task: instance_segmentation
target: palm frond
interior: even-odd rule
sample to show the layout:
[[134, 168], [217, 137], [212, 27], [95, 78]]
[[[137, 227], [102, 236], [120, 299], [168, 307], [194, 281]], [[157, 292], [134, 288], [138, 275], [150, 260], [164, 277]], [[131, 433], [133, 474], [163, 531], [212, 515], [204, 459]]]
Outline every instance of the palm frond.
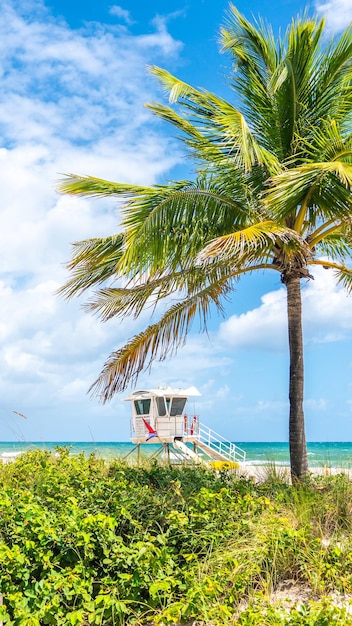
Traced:
[[335, 271], [335, 276], [338, 282], [339, 283], [343, 285], [349, 295], [350, 294], [352, 293], [352, 269], [345, 267], [341, 267], [341, 269]]
[[340, 124], [329, 116], [327, 119], [321, 121], [318, 127], [311, 131], [309, 138], [301, 142], [305, 152], [305, 158], [308, 163], [323, 162], [332, 162], [341, 160], [347, 163], [352, 163], [352, 133], [343, 131]]
[[211, 304], [215, 304], [219, 312], [223, 311], [220, 298], [227, 294], [226, 279], [224, 282], [211, 285], [184, 301], [173, 305], [165, 314], [158, 323], [152, 324], [144, 331], [135, 336], [122, 348], [111, 354], [98, 378], [93, 384], [90, 390], [105, 402], [111, 399], [115, 393], [123, 391], [130, 382], [135, 383], [140, 373], [148, 368], [155, 359], [162, 360], [174, 353], [184, 343], [191, 324], [197, 313], [205, 326], [208, 317]]
[[212, 257], [225, 257], [234, 262], [238, 259], [239, 265], [242, 265], [245, 260], [260, 250], [271, 248], [273, 249], [275, 242], [287, 243], [293, 240], [301, 247], [302, 243], [296, 232], [290, 229], [279, 226], [276, 222], [268, 221], [252, 224], [247, 227], [220, 237], [209, 243], [202, 251], [199, 256], [202, 259]]
[[227, 170], [243, 166], [243, 160], [238, 158], [238, 152], [218, 142], [212, 141], [207, 134], [198, 129], [196, 124], [192, 124], [187, 118], [178, 114], [173, 108], [157, 103], [152, 103], [145, 106], [160, 118], [176, 127], [182, 133], [179, 139], [187, 148], [187, 154], [198, 162], [201, 169], [207, 166], [209, 171], [223, 169]]
[[67, 266], [71, 273], [71, 277], [58, 291], [59, 294], [69, 298], [80, 294], [86, 290], [98, 284], [101, 284], [112, 278], [116, 277], [118, 264], [122, 256], [125, 238], [123, 233], [119, 233], [114, 235], [102, 238], [93, 238], [73, 244], [73, 254]]
[[[135, 319], [147, 308], [148, 302], [155, 292], [157, 280], [147, 281], [135, 287], [112, 287], [102, 289], [95, 293], [86, 303], [83, 308], [92, 312], [98, 313], [101, 320], [105, 322], [113, 317], [126, 317], [132, 314]], [[154, 300], [151, 306], [155, 307]], [[173, 283], [176, 280], [172, 277]]]
[[334, 275], [336, 279], [338, 284], [342, 284], [346, 290], [348, 294], [352, 294], [352, 268], [349, 268], [343, 264], [339, 264], [325, 259], [316, 259], [311, 262], [311, 265], [318, 265], [323, 267], [328, 270], [330, 269], [334, 271]]
[[73, 195], [86, 196], [86, 195], [97, 196], [122, 195], [126, 197], [130, 197], [137, 193], [144, 193], [150, 188], [141, 186], [113, 182], [90, 176], [81, 176], [73, 174], [65, 174], [63, 179], [59, 180], [57, 186], [57, 190], [62, 193]]
[[329, 117], [334, 119], [341, 124], [346, 122], [346, 116], [350, 118], [352, 106], [352, 92], [351, 88], [352, 70], [352, 28], [350, 24], [338, 39], [334, 39], [324, 50], [319, 57], [317, 62], [317, 66], [312, 79], [312, 86], [315, 96], [314, 106], [309, 107], [307, 110], [308, 119], [312, 128], [316, 126], [318, 122]]
[[98, 291], [89, 299], [84, 308], [91, 311], [98, 313], [103, 322], [114, 317], [123, 317], [132, 316], [137, 319], [142, 311], [149, 308], [154, 311], [159, 301], [174, 294], [181, 298], [191, 296], [210, 283], [225, 277], [231, 278], [229, 269], [218, 266], [215, 271], [211, 268], [207, 268], [207, 273], [202, 267], [192, 266], [179, 272], [172, 272], [140, 282], [135, 285], [131, 284], [123, 288], [105, 288]]
[[256, 25], [251, 24], [232, 6], [228, 22], [222, 33], [224, 48], [229, 49], [234, 57], [236, 73], [232, 83], [242, 99], [245, 114], [256, 137], [265, 148], [283, 160], [292, 152], [292, 146], [305, 118], [307, 103], [312, 101], [309, 83], [311, 72], [317, 57], [323, 24], [305, 18], [294, 20], [284, 39], [278, 38], [276, 43], [270, 28], [262, 22]]
[[270, 74], [274, 72], [277, 64], [277, 51], [274, 37], [270, 26], [261, 21], [257, 27], [247, 20], [237, 9], [232, 3], [230, 5], [225, 26], [221, 30], [221, 41], [223, 51], [230, 51], [238, 64], [255, 64], [262, 79], [265, 74]]
[[206, 91], [203, 89], [199, 90], [184, 82], [177, 78], [167, 71], [157, 66], [148, 66], [148, 69], [151, 74], [157, 77], [160, 83], [163, 87], [170, 103], [174, 103], [182, 99], [188, 99], [188, 98], [206, 106], [206, 99], [205, 95]]
[[126, 250], [120, 265], [121, 271], [148, 271], [152, 274], [168, 267], [177, 269], [183, 259], [192, 258], [212, 238], [225, 230], [231, 232], [235, 225], [243, 224], [250, 212], [242, 181], [233, 175], [232, 179], [219, 180], [202, 176], [194, 182], [185, 182], [181, 184], [169, 184], [166, 188], [156, 187], [154, 192], [144, 196], [137, 196], [129, 202], [124, 211], [123, 224], [126, 230]]
[[341, 220], [329, 220], [319, 224], [316, 230], [312, 228], [306, 239], [309, 243], [310, 246], [316, 250], [322, 251], [324, 246], [333, 246], [337, 243], [344, 241], [346, 244], [346, 238], [344, 235], [344, 229]]
[[179, 115], [169, 108], [157, 104], [147, 105], [155, 114], [174, 125], [186, 135], [185, 141], [195, 156], [209, 160], [209, 156], [217, 162], [229, 159], [237, 166], [248, 172], [255, 163], [265, 165], [271, 173], [277, 172], [279, 168], [278, 162], [274, 154], [258, 143], [241, 112], [228, 102], [212, 93], [205, 90], [197, 90], [179, 80], [161, 68], [153, 67], [151, 71], [159, 80], [168, 93], [171, 102], [177, 102], [185, 113], [185, 117]]
[[233, 268], [227, 263], [217, 261], [204, 265], [200, 264], [182, 268], [180, 272], [170, 271], [160, 276], [133, 284], [129, 284], [125, 287], [114, 287], [101, 289], [94, 294], [84, 306], [85, 309], [99, 314], [101, 320], [106, 321], [114, 317], [122, 318], [130, 316], [136, 319], [142, 312], [148, 308], [154, 311], [160, 301], [175, 294], [179, 299], [192, 297], [201, 290], [205, 289], [210, 285], [226, 281], [230, 287], [235, 280], [238, 272], [238, 268]]
[[311, 109], [315, 107], [314, 78], [316, 70], [319, 66], [318, 60], [320, 51], [320, 44], [324, 23], [322, 19], [319, 23], [304, 17], [293, 20], [287, 31], [283, 48], [281, 63], [285, 65], [287, 72], [286, 78], [282, 82], [275, 95], [275, 100], [277, 105], [282, 126], [281, 135], [285, 158], [299, 153], [301, 149], [300, 139], [309, 132], [307, 118]]
[[342, 160], [319, 163], [306, 163], [297, 168], [288, 169], [271, 180], [271, 189], [267, 192], [266, 200], [275, 219], [281, 221], [290, 216], [297, 216], [300, 207], [305, 206], [307, 214], [310, 206], [320, 207], [326, 219], [343, 219], [350, 214], [351, 205], [352, 164]]
[[219, 100], [213, 104], [215, 109], [211, 127], [209, 129], [209, 136], [212, 142], [220, 142], [224, 149], [228, 151], [229, 155], [236, 155], [234, 161], [248, 173], [256, 163], [265, 166], [272, 175], [276, 173], [280, 170], [280, 166], [276, 156], [271, 152], [266, 149], [256, 140], [255, 136], [251, 131], [245, 117], [236, 109], [230, 104], [224, 100]]

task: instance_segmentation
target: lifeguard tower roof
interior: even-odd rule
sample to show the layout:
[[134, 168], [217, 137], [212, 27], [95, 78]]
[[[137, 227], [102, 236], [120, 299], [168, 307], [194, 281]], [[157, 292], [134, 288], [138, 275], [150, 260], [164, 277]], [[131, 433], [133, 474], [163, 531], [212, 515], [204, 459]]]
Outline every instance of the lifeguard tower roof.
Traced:
[[169, 386], [161, 387], [161, 386], [155, 389], [145, 390], [137, 390], [128, 395], [124, 400], [127, 401], [132, 401], [136, 399], [148, 397], [166, 397], [164, 396], [180, 397], [201, 396], [200, 392], [193, 386], [185, 389], [177, 388], [173, 388]]

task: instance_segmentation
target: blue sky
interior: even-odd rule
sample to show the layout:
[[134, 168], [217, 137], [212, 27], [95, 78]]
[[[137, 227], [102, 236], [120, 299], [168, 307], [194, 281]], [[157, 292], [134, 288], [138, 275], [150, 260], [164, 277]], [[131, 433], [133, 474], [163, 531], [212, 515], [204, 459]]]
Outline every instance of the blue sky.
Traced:
[[[54, 185], [61, 172], [90, 174], [118, 181], [151, 184], [191, 174], [172, 129], [157, 121], [142, 105], [164, 97], [145, 68], [149, 63], [162, 66], [189, 82], [229, 97], [224, 78], [230, 73], [229, 59], [218, 52], [217, 37], [228, 3], [222, 0], [154, 1], [127, 0], [120, 5], [104, 1], [69, 2], [64, 0], [50, 2], [3, 0], [0, 20], [1, 89], [0, 94], [0, 185], [1, 192], [0, 267], [0, 394], [0, 440], [116, 441], [129, 439], [129, 405], [118, 396], [106, 406], [85, 394], [108, 354], [148, 323], [147, 311], [140, 320], [103, 324], [83, 311], [78, 301], [67, 302], [54, 295], [67, 276], [63, 263], [69, 259], [71, 241], [118, 231], [118, 213], [115, 201], [58, 196]], [[288, 370], [285, 292], [276, 275], [244, 279], [228, 305], [224, 319], [212, 318], [208, 335], [200, 335], [195, 326], [186, 345], [174, 359], [157, 364], [141, 378], [138, 386], [146, 388], [164, 384], [198, 387], [202, 395], [193, 408], [205, 423], [234, 441], [285, 441], [288, 435]], [[331, 274], [321, 269], [303, 291], [306, 374], [306, 416], [308, 440], [352, 440], [352, 301], [334, 283]], [[248, 17], [260, 14], [272, 23], [276, 32], [306, 7], [298, 0], [238, 2], [236, 6]], [[351, 0], [315, 0], [307, 9], [326, 17], [328, 34], [338, 33], [352, 18]]]

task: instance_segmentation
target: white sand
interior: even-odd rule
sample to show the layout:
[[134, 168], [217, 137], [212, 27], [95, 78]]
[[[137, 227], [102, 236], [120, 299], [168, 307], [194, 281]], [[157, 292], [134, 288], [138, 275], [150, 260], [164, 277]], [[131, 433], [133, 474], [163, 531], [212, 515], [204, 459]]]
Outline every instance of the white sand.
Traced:
[[[240, 467], [237, 471], [238, 474], [252, 479], [257, 482], [265, 481], [266, 478], [272, 476], [275, 472], [278, 477], [286, 478], [290, 479], [290, 466], [285, 466], [272, 464], [268, 465], [254, 465], [246, 462], [240, 464]], [[329, 476], [341, 474], [345, 474], [352, 479], [352, 468], [342, 468], [326, 466], [320, 467], [310, 467], [308, 472], [314, 476]]]

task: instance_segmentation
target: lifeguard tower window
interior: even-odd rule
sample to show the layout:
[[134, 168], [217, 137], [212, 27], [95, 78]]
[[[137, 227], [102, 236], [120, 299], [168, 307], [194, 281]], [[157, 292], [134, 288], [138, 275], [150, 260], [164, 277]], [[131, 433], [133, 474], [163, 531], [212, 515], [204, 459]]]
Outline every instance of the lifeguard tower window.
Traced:
[[170, 416], [177, 416], [182, 415], [187, 399], [188, 398], [173, 398], [171, 407]]
[[157, 403], [158, 413], [159, 416], [165, 416], [166, 414], [166, 410], [164, 398], [161, 397], [160, 399], [160, 397], [156, 399]]
[[137, 415], [146, 415], [150, 413], [150, 409], [151, 401], [150, 399], [142, 399], [134, 401], [135, 410]]

